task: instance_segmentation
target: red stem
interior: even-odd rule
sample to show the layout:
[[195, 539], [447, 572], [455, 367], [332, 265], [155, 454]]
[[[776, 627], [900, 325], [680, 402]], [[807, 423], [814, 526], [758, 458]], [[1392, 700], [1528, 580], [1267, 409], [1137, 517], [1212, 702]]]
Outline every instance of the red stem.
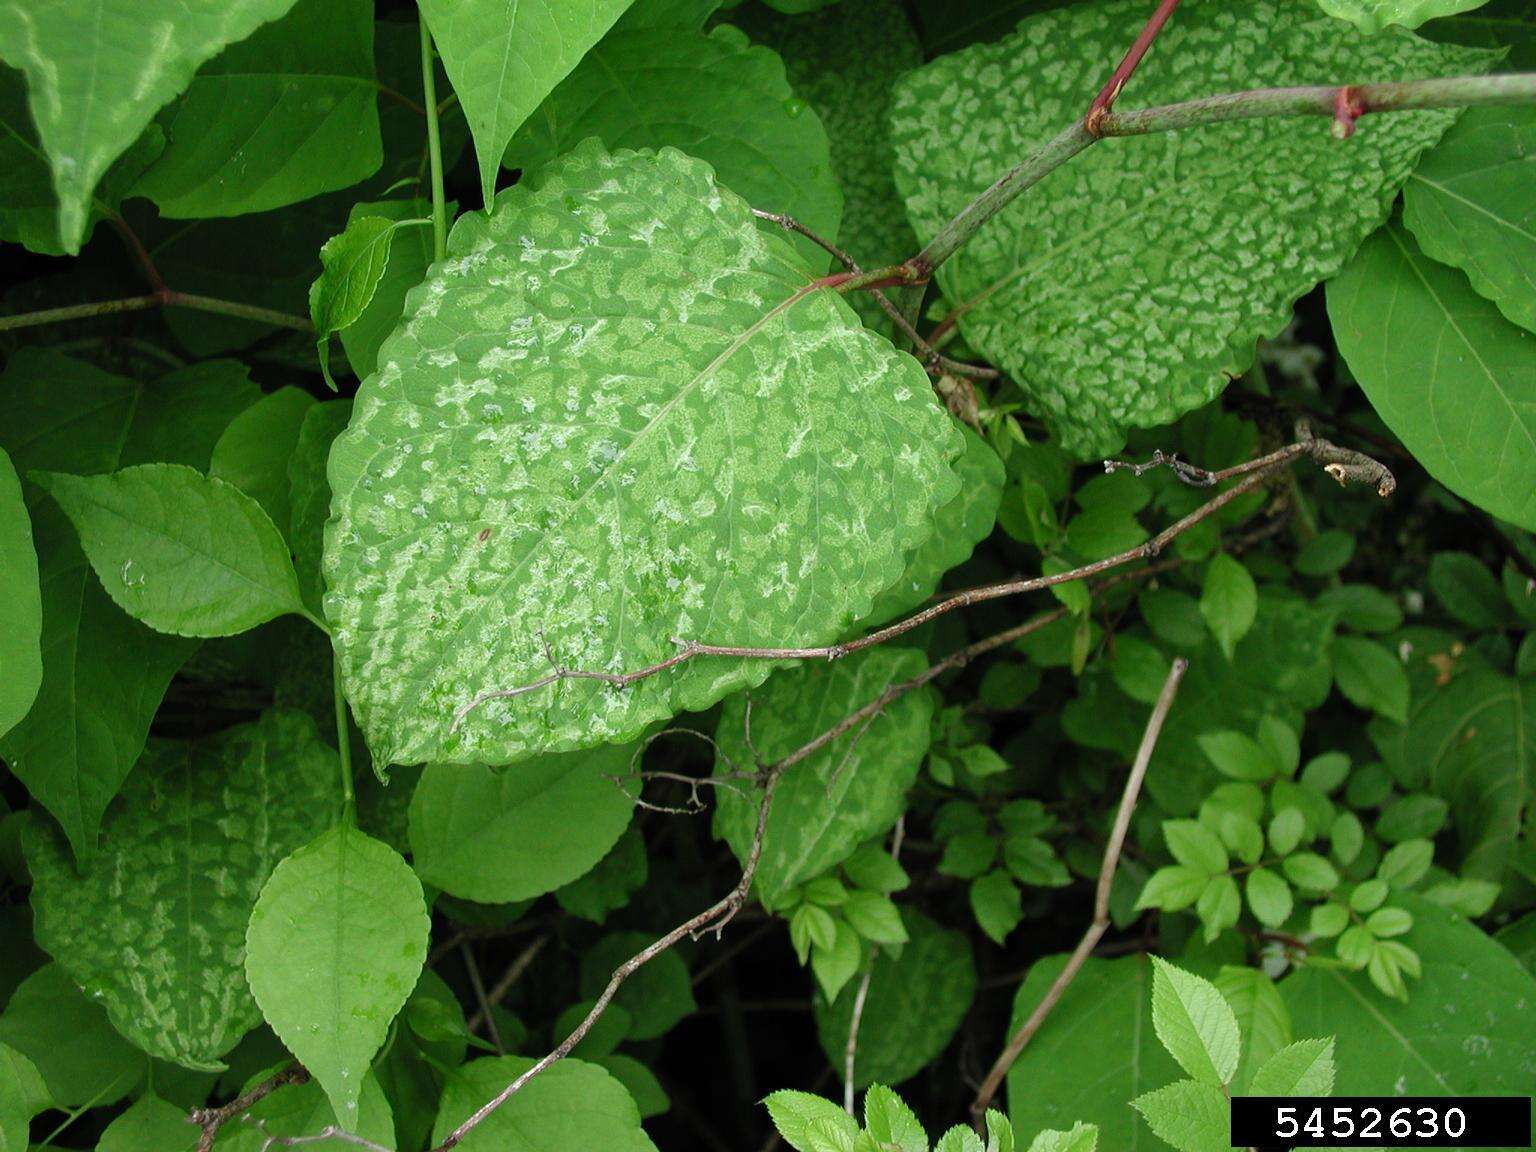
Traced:
[[1137, 69], [1141, 61], [1173, 13], [1180, 0], [1160, 0], [1159, 5], [1135, 41], [1094, 100], [1084, 118], [1084, 127], [1095, 138], [1099, 137], [1101, 125], [1124, 86]]

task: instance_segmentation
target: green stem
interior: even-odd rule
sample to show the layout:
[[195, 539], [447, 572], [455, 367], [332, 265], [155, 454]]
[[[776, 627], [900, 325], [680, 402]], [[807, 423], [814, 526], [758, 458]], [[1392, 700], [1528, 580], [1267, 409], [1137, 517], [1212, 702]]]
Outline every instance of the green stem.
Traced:
[[442, 261], [446, 254], [447, 223], [438, 106], [436, 98], [434, 52], [431, 35], [424, 15], [419, 15], [424, 97], [426, 112], [432, 187], [434, 261]]
[[300, 331], [314, 331], [311, 322], [306, 318], [252, 305], [166, 289], [151, 294], [48, 309], [8, 316], [0, 316], [0, 331], [5, 331], [107, 315], [147, 310], [159, 307], [178, 307], [236, 317]]
[[351, 757], [349, 720], [346, 700], [342, 689], [340, 659], [333, 651], [333, 695], [337, 738], [342, 780], [343, 820], [349, 824], [355, 820], [355, 803]]
[[984, 224], [1034, 184], [1102, 138], [1139, 135], [1255, 118], [1310, 115], [1333, 117], [1339, 136], [1351, 134], [1355, 120], [1369, 113], [1536, 103], [1536, 72], [1494, 76], [1473, 76], [1348, 86], [1317, 86], [1250, 90], [1135, 111], [1103, 115], [1091, 131], [1082, 121], [1065, 128], [1001, 177], [944, 225], [920, 254], [907, 262], [917, 276], [927, 278], [975, 234]]

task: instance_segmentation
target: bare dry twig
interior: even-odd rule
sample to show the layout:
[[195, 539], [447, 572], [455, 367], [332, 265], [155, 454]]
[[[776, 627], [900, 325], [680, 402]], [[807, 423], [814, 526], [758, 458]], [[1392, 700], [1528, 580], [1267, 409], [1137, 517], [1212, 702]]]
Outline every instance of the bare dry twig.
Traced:
[[1109, 905], [1110, 893], [1129, 825], [1150, 760], [1188, 664], [1184, 658], [1178, 658], [1172, 664], [1160, 694], [1148, 719], [1141, 742], [1129, 773], [1103, 857], [1096, 887], [1093, 918], [1080, 941], [1047, 993], [1012, 1037], [985, 1077], [971, 1106], [972, 1121], [980, 1128], [987, 1110], [1008, 1071], [1059, 1001], [1110, 925]]
[[281, 1087], [306, 1083], [310, 1078], [308, 1071], [298, 1064], [293, 1064], [279, 1071], [222, 1106], [211, 1108], [193, 1109], [187, 1120], [202, 1129], [195, 1152], [210, 1152], [220, 1128], [231, 1119], [244, 1114], [253, 1106]]

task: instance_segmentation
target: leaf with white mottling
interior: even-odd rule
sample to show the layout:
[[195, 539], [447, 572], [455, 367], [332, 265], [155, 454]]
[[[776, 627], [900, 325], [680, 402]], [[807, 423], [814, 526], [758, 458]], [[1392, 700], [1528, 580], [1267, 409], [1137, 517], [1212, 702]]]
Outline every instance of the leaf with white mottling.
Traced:
[[261, 1017], [246, 987], [243, 970], [246, 925], [258, 893], [278, 861], [319, 832], [330, 815], [338, 757], [317, 735], [313, 721], [299, 713], [271, 713], [200, 743], [152, 743], [104, 820], [100, 858], [84, 876], [76, 872], [62, 837], [39, 821], [29, 825], [27, 840], [38, 941], [107, 1011], [117, 1029], [150, 1054], [197, 1069], [220, 1069], [219, 1060]]
[[[502, 162], [509, 167], [532, 170], [596, 135], [611, 148], [677, 148], [711, 165], [719, 182], [758, 208], [790, 214], [827, 240], [837, 241], [844, 200], [819, 115], [787, 83], [783, 61], [769, 48], [751, 45], [737, 27], [716, 27], [707, 34], [694, 25], [679, 20], [657, 28], [622, 19], [567, 77], [514, 137]], [[812, 267], [826, 268], [827, 253], [809, 239], [783, 233]]]
[[406, 315], [357, 397], [351, 426], [332, 448], [333, 517], [327, 532], [327, 602], [348, 695], [377, 760], [505, 763], [534, 753], [631, 740], [653, 722], [763, 681], [772, 663], [700, 659], [617, 692], [593, 680], [571, 680], [476, 708], [454, 729], [453, 714], [480, 693], [527, 684], [550, 673], [550, 657], [567, 667], [611, 671], [638, 668], [676, 654], [675, 636], [741, 645], [821, 644], [837, 638], [900, 574], [905, 557], [933, 531], [933, 512], [957, 490], [950, 462], [962, 445], [918, 364], [864, 330], [837, 294], [822, 288], [782, 239], [756, 229], [746, 203], [714, 182], [708, 167], [677, 152], [607, 154], [592, 140], [500, 196], [494, 214], [468, 214], [455, 224], [448, 257], [408, 299]]
[[[1269, 118], [1103, 142], [1046, 177], [982, 228], [937, 274], [945, 296], [956, 307], [961, 335], [1021, 384], [1031, 411], [1046, 417], [1066, 448], [1082, 456], [1113, 453], [1129, 428], [1158, 426], [1208, 402], [1250, 364], [1257, 339], [1276, 335], [1289, 321], [1295, 299], [1338, 270], [1379, 222], [1419, 156], [1456, 118], [1453, 110], [1367, 120], [1346, 146], [1315, 118]], [[1010, 38], [944, 56], [898, 82], [894, 115], [898, 184], [919, 237], [932, 237], [955, 213], [1008, 169], [1081, 116], [1104, 81], [1105, 61], [1121, 57], [1129, 34], [1147, 18], [1143, 0], [1075, 5], [1030, 18]], [[1155, 65], [1138, 74], [1131, 96], [1146, 107], [1252, 87], [1337, 82], [1340, 75], [1380, 81], [1481, 71], [1492, 63], [1488, 53], [1426, 43], [1403, 33], [1374, 36], [1310, 15], [1302, 4], [1266, 0], [1186, 0], [1158, 40]]]
[[[861, 844], [889, 829], [900, 815], [927, 750], [934, 699], [931, 690], [917, 690], [893, 702], [862, 730], [859, 726], [785, 772], [777, 787], [754, 881], [754, 892], [770, 910], [781, 905], [794, 887], [840, 864]], [[793, 751], [893, 686], [920, 673], [928, 663], [920, 650], [874, 647], [829, 665], [818, 661], [779, 672], [752, 698], [753, 743], [766, 764]], [[755, 837], [761, 790], [735, 782], [717, 789], [714, 831], [744, 861]], [[726, 778], [755, 761], [746, 739], [746, 698], [736, 695], [723, 706], [715, 736], [720, 748], [715, 775]]]

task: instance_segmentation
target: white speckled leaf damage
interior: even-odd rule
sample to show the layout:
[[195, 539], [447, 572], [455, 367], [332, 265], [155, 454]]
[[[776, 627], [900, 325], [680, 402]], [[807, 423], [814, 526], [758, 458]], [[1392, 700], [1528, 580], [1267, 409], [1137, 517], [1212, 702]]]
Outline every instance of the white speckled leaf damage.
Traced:
[[76, 871], [62, 837], [42, 821], [32, 821], [26, 838], [39, 940], [91, 997], [104, 1005], [118, 1030], [150, 1054], [194, 1068], [222, 1068], [219, 1058], [262, 1019], [243, 974], [246, 925], [258, 893], [278, 862], [317, 833], [332, 816], [337, 754], [321, 742], [312, 721], [299, 712], [275, 711], [203, 742], [152, 742], [103, 822], [101, 856], [84, 876]]
[[493, 215], [469, 214], [455, 225], [447, 258], [414, 293], [329, 460], [334, 505], [326, 543], [327, 602], [349, 697], [377, 760], [507, 763], [530, 754], [634, 739], [648, 723], [763, 681], [771, 664], [702, 659], [624, 690], [580, 680], [480, 706], [453, 732], [452, 713], [479, 693], [529, 683], [552, 670], [544, 648], [564, 667], [628, 671], [675, 654], [674, 637], [741, 645], [826, 643], [845, 630], [897, 576], [958, 484], [949, 464], [963, 446], [915, 362], [864, 330], [835, 293], [817, 287], [788, 244], [755, 228], [746, 203], [715, 184], [709, 166], [675, 151], [609, 154], [591, 140], [499, 197]]
[[[1367, 117], [1349, 141], [1337, 141], [1320, 117], [1263, 119], [1103, 142], [1048, 176], [982, 229], [937, 276], [967, 341], [1015, 377], [1066, 448], [1085, 457], [1118, 451], [1128, 428], [1158, 426], [1208, 402], [1251, 363], [1255, 341], [1281, 330], [1296, 298], [1336, 272], [1379, 223], [1419, 156], [1455, 120], [1454, 110]], [[894, 115], [897, 178], [915, 229], [925, 239], [1008, 168], [1081, 115], [1149, 10], [1144, 0], [1074, 6], [1026, 19], [1013, 36], [946, 56], [898, 81]], [[1492, 59], [1487, 53], [1426, 42], [1398, 29], [1371, 38], [1320, 13], [1308, 0], [1188, 0], [1178, 11], [1135, 78], [1122, 107], [1145, 107], [1254, 87], [1391, 80], [1482, 71]]]

